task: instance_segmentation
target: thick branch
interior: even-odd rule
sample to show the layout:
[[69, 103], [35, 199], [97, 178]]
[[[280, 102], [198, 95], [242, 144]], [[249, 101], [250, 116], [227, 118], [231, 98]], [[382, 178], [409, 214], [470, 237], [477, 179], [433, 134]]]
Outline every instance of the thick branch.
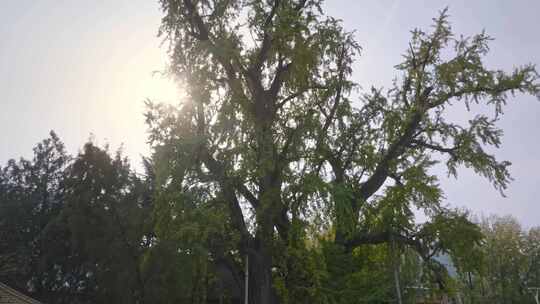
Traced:
[[201, 39], [199, 40], [205, 41], [209, 40], [209, 31], [202, 18], [198, 13], [194, 3], [191, 2], [193, 1], [188, 0], [184, 0], [184, 5], [186, 8], [189, 15], [193, 21], [195, 26], [198, 30], [198, 34], [195, 34], [196, 38]]
[[430, 253], [430, 250], [418, 239], [411, 238], [397, 233], [392, 233], [387, 231], [387, 232], [372, 233], [360, 234], [347, 242], [345, 246], [347, 250], [351, 251], [354, 247], [362, 245], [374, 245], [388, 243], [392, 241], [412, 248], [417, 252], [427, 265], [435, 274], [437, 283], [441, 289], [445, 289], [444, 277], [442, 272], [446, 270], [440, 264], [432, 259], [435, 252]]
[[300, 12], [305, 6], [307, 2], [307, 0], [302, 0], [294, 7], [295, 11]]
[[[239, 232], [241, 236], [243, 246], [247, 246], [250, 237], [239, 202], [236, 196], [235, 191], [236, 188], [243, 189], [238, 192], [243, 192], [243, 195], [249, 200], [254, 198], [247, 188], [243, 188], [244, 185], [227, 176], [224, 166], [213, 158], [203, 143], [199, 144], [199, 156], [212, 175], [212, 179], [218, 182], [225, 200], [229, 209], [232, 221], [234, 226]], [[204, 135], [206, 124], [204, 117], [204, 105], [200, 102], [197, 106], [198, 135], [203, 137]]]
[[257, 208], [259, 202], [255, 196], [251, 192], [242, 182], [237, 179], [233, 177], [228, 176], [225, 171], [224, 166], [221, 164], [210, 155], [207, 150], [203, 148], [200, 152], [202, 161], [209, 170], [216, 181], [225, 183], [226, 184], [233, 189], [237, 191], [251, 204], [253, 208]]
[[291, 63], [285, 64], [280, 63], [278, 66], [276, 73], [270, 87], [269, 92], [270, 95], [272, 99], [276, 98], [283, 84], [285, 75], [289, 70], [292, 65], [292, 61]]
[[241, 236], [243, 246], [247, 246], [250, 239], [250, 235], [246, 225], [241, 207], [236, 195], [234, 191], [234, 185], [226, 177], [224, 173], [216, 162], [212, 160], [207, 157], [205, 163], [208, 168], [218, 176], [217, 180], [220, 186], [222, 195], [225, 200], [228, 207], [233, 225], [238, 231]]
[[265, 20], [263, 27], [264, 28], [263, 39], [260, 49], [255, 62], [251, 69], [254, 74], [259, 75], [261, 70], [262, 66], [266, 60], [271, 48], [272, 43], [272, 39], [270, 31], [271, 31], [271, 27], [272, 21], [276, 14], [280, 4], [280, 0], [274, 0], [274, 2], [270, 12]]
[[415, 109], [403, 130], [401, 136], [389, 146], [387, 151], [373, 173], [368, 180], [361, 185], [360, 190], [360, 195], [362, 200], [366, 200], [374, 194], [384, 183], [389, 173], [389, 168], [392, 162], [398, 157], [403, 154], [407, 147], [413, 139], [415, 132], [419, 125], [424, 114], [426, 101], [432, 89], [431, 86], [425, 90], [420, 98], [415, 105]]
[[197, 28], [198, 34], [191, 32], [191, 35], [200, 41], [209, 44], [208, 51], [216, 58], [223, 68], [227, 76], [226, 80], [230, 88], [237, 94], [241, 94], [244, 99], [245, 97], [240, 80], [237, 76], [241, 71], [244, 76], [248, 74], [244, 67], [235, 68], [230, 59], [225, 57], [222, 52], [217, 51], [219, 48], [215, 46], [213, 41], [211, 39], [211, 35], [207, 25], [204, 22], [197, 10], [194, 3], [190, 0], [183, 0], [188, 16], [192, 21], [194, 26]]

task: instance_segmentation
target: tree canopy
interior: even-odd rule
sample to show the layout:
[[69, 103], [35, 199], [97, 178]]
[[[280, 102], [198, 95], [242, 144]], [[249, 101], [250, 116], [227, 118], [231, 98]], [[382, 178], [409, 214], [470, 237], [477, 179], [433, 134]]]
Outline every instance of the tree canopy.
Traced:
[[[164, 12], [160, 34], [170, 42], [171, 71], [186, 88], [186, 99], [175, 109], [150, 104], [147, 115], [156, 164], [159, 193], [172, 191], [208, 203], [219, 201], [237, 239], [232, 238], [234, 251], [215, 252], [209, 247], [210, 255], [225, 255], [237, 263], [249, 258], [249, 302], [262, 303], [310, 301], [308, 295], [319, 298], [316, 286], [325, 282], [308, 264], [318, 262], [299, 256], [321, 253], [315, 248], [336, 246], [346, 260], [361, 245], [395, 243], [415, 250], [433, 270], [440, 287], [444, 287], [443, 270], [432, 258], [440, 253], [467, 256], [481, 238], [480, 230], [462, 213], [443, 207], [443, 190], [430, 169], [438, 163], [444, 164], [449, 174], [456, 176], [459, 167], [468, 167], [489, 180], [498, 191], [503, 191], [510, 181], [509, 162], [498, 160], [486, 151], [488, 146], [499, 147], [502, 132], [496, 124], [509, 98], [516, 93], [539, 95], [538, 75], [533, 65], [524, 65], [510, 72], [489, 69], [483, 62], [491, 39], [485, 32], [468, 38], [452, 34], [446, 9], [442, 11], [428, 31], [416, 29], [397, 69], [397, 76], [390, 90], [374, 88], [354, 97], [358, 85], [351, 80], [353, 62], [361, 49], [351, 33], [345, 30], [339, 21], [324, 14], [320, 1], [184, 1], [162, 0], [161, 4]], [[453, 104], [465, 104], [471, 112], [473, 103], [492, 107], [494, 115], [477, 114], [466, 124], [451, 121], [445, 113]], [[416, 224], [414, 209], [423, 211], [429, 219], [425, 224]], [[339, 255], [334, 253], [322, 259], [332, 259]], [[168, 201], [162, 209], [175, 205]], [[242, 270], [241, 264], [230, 268]]]
[[[441, 293], [464, 293], [474, 300], [473, 282], [491, 280], [502, 267], [485, 250], [507, 240], [505, 233], [475, 223], [468, 212], [448, 207], [435, 168], [444, 168], [451, 177], [467, 167], [488, 180], [502, 195], [510, 182], [509, 161], [497, 159], [490, 151], [500, 146], [503, 133], [497, 124], [507, 103], [516, 94], [540, 95], [539, 75], [531, 63], [506, 71], [490, 69], [484, 63], [492, 38], [483, 32], [467, 38], [453, 33], [446, 8], [442, 10], [428, 30], [414, 29], [390, 89], [371, 87], [353, 82], [353, 64], [362, 49], [340, 21], [324, 13], [322, 0], [160, 0], [163, 16], [159, 34], [169, 45], [170, 73], [186, 90], [177, 106], [148, 102], [145, 116], [153, 155], [143, 159], [144, 173], [134, 173], [125, 157], [89, 142], [76, 157], [69, 156], [55, 133], [35, 147], [33, 160], [10, 161], [0, 172], [0, 279], [43, 300], [58, 303], [237, 303], [247, 294], [249, 303], [384, 303], [409, 299], [411, 286], [426, 286]], [[511, 249], [529, 253], [520, 257], [519, 265], [536, 265], [525, 272], [527, 281], [538, 282], [536, 230], [530, 232], [527, 246]], [[450, 107], [464, 106], [473, 119], [460, 123], [447, 114]], [[441, 257], [450, 258], [459, 276], [450, 275]], [[513, 283], [499, 289], [517, 291], [514, 278], [504, 276]], [[419, 223], [417, 214], [424, 214], [427, 221]]]

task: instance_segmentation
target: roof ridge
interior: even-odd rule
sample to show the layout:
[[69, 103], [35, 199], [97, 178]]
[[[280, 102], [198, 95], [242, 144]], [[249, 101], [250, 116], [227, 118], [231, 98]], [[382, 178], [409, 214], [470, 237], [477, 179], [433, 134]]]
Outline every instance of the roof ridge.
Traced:
[[42, 304], [42, 303], [27, 296], [4, 284], [0, 282], [0, 290], [3, 290], [8, 293], [20, 300], [21, 300], [29, 304]]

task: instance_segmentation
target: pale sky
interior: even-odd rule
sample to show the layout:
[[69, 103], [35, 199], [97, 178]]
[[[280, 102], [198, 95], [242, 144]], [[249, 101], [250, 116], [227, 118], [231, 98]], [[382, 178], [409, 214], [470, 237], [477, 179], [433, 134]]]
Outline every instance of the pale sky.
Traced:
[[[0, 163], [4, 164], [10, 158], [29, 157], [33, 146], [53, 128], [66, 144], [70, 153], [75, 154], [92, 133], [99, 143], [109, 143], [114, 150], [122, 144], [127, 155], [135, 162], [139, 162], [140, 155], [148, 155], [143, 114], [145, 98], [173, 103], [177, 92], [172, 82], [151, 72], [165, 69], [166, 63], [165, 47], [160, 47], [160, 41], [156, 36], [161, 16], [157, 1], [145, 0], [0, 0], [0, 137]], [[491, 45], [491, 52], [486, 62], [490, 68], [509, 69], [516, 65], [540, 62], [540, 0], [445, 0], [373, 0], [369, 1], [328, 0], [325, 6], [329, 14], [342, 19], [347, 29], [356, 30], [356, 37], [364, 50], [355, 67], [354, 78], [365, 88], [388, 85], [394, 76], [393, 66], [401, 61], [401, 55], [408, 46], [409, 31], [416, 27], [427, 28], [440, 9], [449, 6], [452, 25], [457, 34], [471, 35], [484, 29], [496, 39]], [[505, 135], [502, 148], [494, 153], [501, 159], [510, 160], [513, 164], [511, 171], [515, 179], [503, 198], [483, 179], [466, 169], [462, 169], [458, 180], [448, 179], [442, 174], [441, 182], [450, 205], [468, 208], [478, 214], [512, 214], [526, 226], [540, 225], [540, 158], [540, 102], [530, 96], [518, 96], [511, 101], [501, 122]], [[452, 110], [453, 118], [462, 120], [468, 117], [462, 108]]]

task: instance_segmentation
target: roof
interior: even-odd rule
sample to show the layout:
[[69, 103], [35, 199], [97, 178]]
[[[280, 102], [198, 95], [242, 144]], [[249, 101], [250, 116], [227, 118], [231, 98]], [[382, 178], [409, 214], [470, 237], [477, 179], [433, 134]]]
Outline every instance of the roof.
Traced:
[[4, 284], [0, 283], [0, 304], [42, 304], [42, 303], [27, 296], [11, 288]]

